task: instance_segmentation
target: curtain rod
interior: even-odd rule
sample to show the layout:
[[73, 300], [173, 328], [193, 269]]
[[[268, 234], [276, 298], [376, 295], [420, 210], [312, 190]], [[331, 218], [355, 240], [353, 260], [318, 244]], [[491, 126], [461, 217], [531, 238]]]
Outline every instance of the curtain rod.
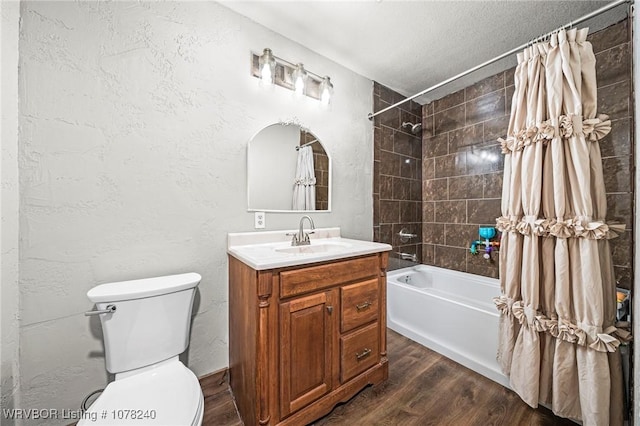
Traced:
[[[450, 78], [426, 89], [403, 100], [374, 113], [369, 113], [367, 117], [370, 121], [376, 116], [394, 108], [416, 98], [441, 87], [460, 78], [480, 69], [492, 63], [496, 62], [522, 50], [531, 44], [530, 41], [522, 45], [482, 63]], [[635, 0], [616, 0], [561, 27], [548, 33], [534, 39], [534, 40], [543, 39], [562, 29], [576, 25], [581, 23], [625, 3], [633, 3]]]

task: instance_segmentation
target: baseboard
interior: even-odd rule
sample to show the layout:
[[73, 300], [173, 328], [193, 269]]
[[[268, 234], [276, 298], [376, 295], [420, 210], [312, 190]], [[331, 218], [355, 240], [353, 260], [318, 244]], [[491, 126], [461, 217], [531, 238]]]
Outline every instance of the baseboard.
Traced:
[[199, 378], [200, 385], [202, 389], [205, 398], [212, 396], [218, 393], [218, 392], [227, 390], [229, 386], [229, 380], [228, 367], [223, 368], [223, 369], [210, 373], [204, 375]]

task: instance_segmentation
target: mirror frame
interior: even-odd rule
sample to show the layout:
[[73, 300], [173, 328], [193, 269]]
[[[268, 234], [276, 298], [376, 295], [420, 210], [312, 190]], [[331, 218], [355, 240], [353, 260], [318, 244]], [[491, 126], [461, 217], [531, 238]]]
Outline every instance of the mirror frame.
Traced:
[[[250, 212], [288, 213], [292, 213], [296, 214], [301, 213], [331, 213], [332, 209], [332, 172], [333, 163], [332, 158], [322, 140], [313, 132], [296, 121], [281, 121], [275, 123], [269, 124], [258, 130], [250, 139], [247, 144], [246, 155], [247, 181], [247, 211]], [[255, 141], [256, 136], [265, 129], [274, 125], [298, 126], [300, 130], [313, 135], [321, 145], [327, 156], [328, 160], [328, 179], [327, 210], [303, 210], [281, 209], [271, 209], [255, 208], [250, 205], [251, 195], [250, 180], [251, 182], [251, 170], [249, 166], [249, 153], [251, 144]]]

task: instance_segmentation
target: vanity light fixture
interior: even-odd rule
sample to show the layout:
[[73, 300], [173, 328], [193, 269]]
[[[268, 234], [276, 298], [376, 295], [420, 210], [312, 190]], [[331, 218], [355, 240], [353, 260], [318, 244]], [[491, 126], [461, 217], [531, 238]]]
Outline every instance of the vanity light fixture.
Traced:
[[296, 96], [307, 96], [319, 100], [324, 105], [328, 105], [333, 94], [333, 85], [328, 76], [323, 77], [305, 69], [302, 63], [294, 64], [285, 60], [275, 56], [270, 48], [265, 48], [262, 54], [252, 53], [252, 75], [258, 78], [263, 82], [265, 86], [277, 85], [293, 91]]

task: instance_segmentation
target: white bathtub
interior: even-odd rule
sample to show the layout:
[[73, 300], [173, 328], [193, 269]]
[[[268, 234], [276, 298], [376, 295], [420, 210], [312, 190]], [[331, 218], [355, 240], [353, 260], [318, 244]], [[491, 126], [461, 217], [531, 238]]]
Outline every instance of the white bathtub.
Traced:
[[418, 265], [389, 272], [387, 277], [388, 303], [388, 313], [387, 324], [389, 328], [459, 363], [496, 382], [508, 387], [508, 378], [502, 374], [496, 360], [498, 325], [499, 314], [492, 301], [492, 297], [500, 295], [499, 280], [426, 265]]

